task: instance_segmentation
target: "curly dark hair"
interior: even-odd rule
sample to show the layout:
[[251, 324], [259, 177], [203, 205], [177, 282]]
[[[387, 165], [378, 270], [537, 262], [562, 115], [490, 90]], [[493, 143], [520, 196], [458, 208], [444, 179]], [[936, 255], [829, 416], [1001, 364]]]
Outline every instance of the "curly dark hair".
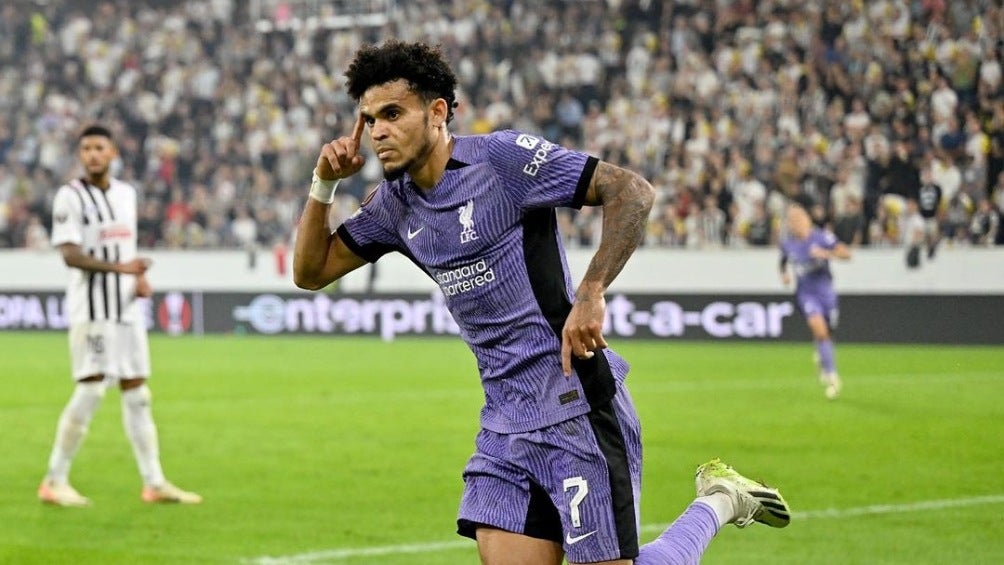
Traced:
[[430, 46], [424, 43], [409, 43], [391, 38], [379, 46], [373, 45], [365, 45], [358, 50], [346, 73], [348, 92], [353, 99], [358, 101], [369, 88], [400, 79], [408, 81], [412, 90], [427, 103], [442, 97], [448, 104], [447, 124], [454, 118], [454, 110], [457, 106], [455, 91], [458, 79], [444, 58], [439, 46]]
[[79, 135], [77, 140], [85, 138], [83, 137], [96, 136], [102, 136], [112, 140], [113, 138], [112, 132], [105, 126], [98, 124], [94, 124], [87, 126]]

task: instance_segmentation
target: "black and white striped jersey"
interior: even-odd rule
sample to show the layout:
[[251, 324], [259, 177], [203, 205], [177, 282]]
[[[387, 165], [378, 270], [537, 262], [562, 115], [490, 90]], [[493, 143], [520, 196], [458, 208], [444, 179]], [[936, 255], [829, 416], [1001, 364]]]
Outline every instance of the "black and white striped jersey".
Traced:
[[[85, 253], [105, 261], [116, 263], [135, 259], [137, 252], [137, 191], [131, 184], [112, 178], [107, 191], [90, 184], [85, 179], [76, 179], [59, 188], [53, 204], [52, 244], [56, 246], [69, 243], [78, 244]], [[106, 320], [129, 322], [139, 321], [138, 307], [135, 298], [136, 276], [116, 273], [92, 272], [71, 268], [67, 292], [67, 308], [70, 324]]]

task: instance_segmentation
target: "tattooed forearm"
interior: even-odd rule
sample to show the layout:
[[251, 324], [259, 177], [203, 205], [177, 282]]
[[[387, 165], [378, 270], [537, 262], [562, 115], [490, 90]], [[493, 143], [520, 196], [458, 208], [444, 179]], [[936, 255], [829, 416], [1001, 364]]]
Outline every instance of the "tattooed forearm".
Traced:
[[589, 266], [577, 293], [602, 294], [622, 269], [628, 259], [644, 238], [647, 221], [654, 199], [654, 188], [638, 174], [601, 161], [596, 169], [586, 200], [588, 205], [603, 205], [603, 226], [600, 245]]

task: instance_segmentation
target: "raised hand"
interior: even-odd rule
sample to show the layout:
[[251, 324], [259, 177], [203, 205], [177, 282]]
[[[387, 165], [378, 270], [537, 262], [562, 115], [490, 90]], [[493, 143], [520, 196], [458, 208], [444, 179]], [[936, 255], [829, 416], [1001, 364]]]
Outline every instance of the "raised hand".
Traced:
[[359, 152], [361, 142], [366, 123], [361, 113], [357, 118], [351, 135], [339, 138], [327, 143], [323, 146], [316, 165], [316, 174], [321, 180], [331, 181], [343, 179], [352, 176], [360, 170], [365, 162], [365, 158]]

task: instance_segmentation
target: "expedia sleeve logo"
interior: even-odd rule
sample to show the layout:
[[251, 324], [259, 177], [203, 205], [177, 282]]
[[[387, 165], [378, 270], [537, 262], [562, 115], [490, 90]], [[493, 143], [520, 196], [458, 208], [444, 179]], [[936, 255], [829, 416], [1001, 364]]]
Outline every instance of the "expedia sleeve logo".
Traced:
[[[539, 145], [533, 155], [530, 162], [524, 166], [523, 171], [526, 175], [533, 176], [535, 177], [543, 165], [547, 162], [549, 154], [553, 148], [557, 147], [555, 144], [545, 141]], [[534, 139], [534, 146], [536, 146], [536, 140]]]
[[517, 145], [524, 148], [528, 150], [532, 150], [536, 147], [539, 142], [539, 138], [524, 134], [520, 134], [516, 140]]

